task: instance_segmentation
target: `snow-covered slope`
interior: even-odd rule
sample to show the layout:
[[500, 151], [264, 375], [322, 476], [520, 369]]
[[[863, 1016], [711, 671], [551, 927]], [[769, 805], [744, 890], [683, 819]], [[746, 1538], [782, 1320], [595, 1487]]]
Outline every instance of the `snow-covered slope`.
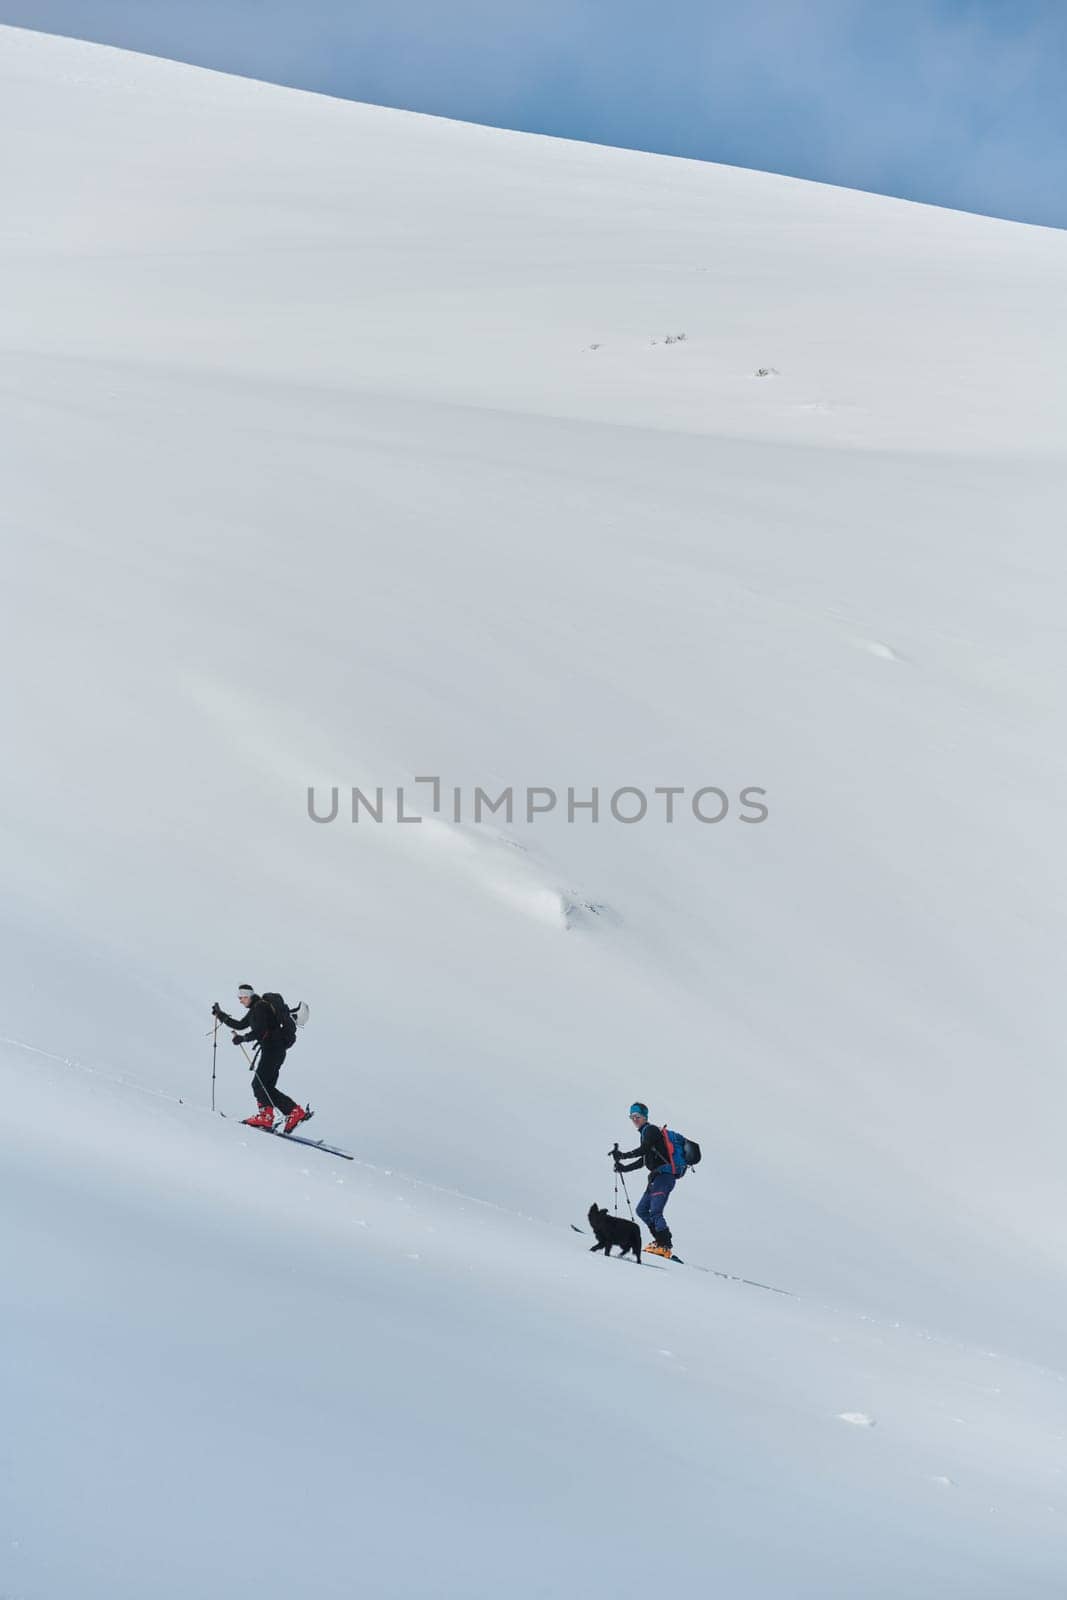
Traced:
[[[15, 1134], [1, 1178], [9, 1371], [0, 1588], [29, 1597], [158, 1595], [633, 1596], [693, 1582], [742, 1596], [1054, 1596], [1064, 1564], [1064, 1111], [1060, 1040], [1064, 424], [1063, 235], [748, 173], [511, 135], [301, 95], [103, 49], [0, 29], [0, 135], [6, 152], [0, 232], [0, 442], [5, 542], [3, 851], [4, 1105]], [[209, 1005], [245, 980], [310, 1000], [314, 1015], [284, 1074], [359, 1164], [339, 1164], [210, 1118]], [[686, 1259], [795, 1291], [796, 1300], [679, 1267], [640, 1273], [590, 1257], [566, 1224], [611, 1195], [606, 1159], [634, 1096], [703, 1142], [705, 1159], [670, 1208]], [[418, 825], [309, 821], [306, 789], [397, 787], [428, 814], [427, 774], [441, 776], [446, 810]], [[551, 816], [471, 821], [476, 786], [557, 789]], [[615, 822], [606, 801], [620, 786], [685, 788], [676, 821]], [[250, 1106], [244, 1064], [224, 1049], [218, 1101], [232, 1115]], [[732, 798], [720, 825], [695, 821], [687, 797], [712, 784]], [[744, 787], [766, 789], [766, 823], [739, 820]], [[564, 812], [598, 787], [602, 818]]]

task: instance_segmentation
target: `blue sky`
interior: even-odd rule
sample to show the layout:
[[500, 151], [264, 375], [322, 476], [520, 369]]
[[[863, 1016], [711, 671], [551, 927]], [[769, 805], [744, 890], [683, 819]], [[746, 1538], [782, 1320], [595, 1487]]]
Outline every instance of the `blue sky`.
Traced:
[[356, 0], [0, 0], [0, 21], [92, 39], [346, 97], [503, 126], [749, 166], [1029, 221], [1067, 227], [1067, 0], [733, 0]]

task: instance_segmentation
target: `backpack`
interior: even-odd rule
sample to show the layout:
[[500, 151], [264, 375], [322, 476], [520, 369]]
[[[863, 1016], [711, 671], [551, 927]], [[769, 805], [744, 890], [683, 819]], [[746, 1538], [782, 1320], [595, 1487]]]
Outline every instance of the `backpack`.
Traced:
[[307, 1019], [308, 1009], [303, 1001], [297, 1008], [290, 1009], [280, 994], [274, 993], [265, 993], [260, 997], [270, 1008], [278, 1025], [282, 1042], [287, 1050], [295, 1044], [297, 1035], [297, 1020], [302, 1025]]
[[700, 1145], [666, 1126], [661, 1129], [662, 1142], [667, 1154], [671, 1171], [676, 1180], [684, 1175], [691, 1167], [695, 1167], [701, 1160]]

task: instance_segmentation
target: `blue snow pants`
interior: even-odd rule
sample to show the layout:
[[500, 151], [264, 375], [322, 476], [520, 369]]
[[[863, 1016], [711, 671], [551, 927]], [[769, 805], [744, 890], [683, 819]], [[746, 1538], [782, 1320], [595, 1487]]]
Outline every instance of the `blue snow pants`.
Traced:
[[669, 1248], [672, 1242], [670, 1230], [664, 1219], [664, 1208], [677, 1181], [670, 1171], [651, 1173], [645, 1192], [636, 1206], [636, 1214], [649, 1229], [655, 1240]]

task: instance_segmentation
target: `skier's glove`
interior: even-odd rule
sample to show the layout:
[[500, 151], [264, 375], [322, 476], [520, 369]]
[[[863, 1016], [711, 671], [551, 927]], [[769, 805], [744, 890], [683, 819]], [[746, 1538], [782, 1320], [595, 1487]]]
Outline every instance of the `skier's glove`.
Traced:
[[215, 1018], [220, 1019], [222, 1018], [223, 1014], [217, 1001], [212, 1005], [212, 1014]]
[[248, 1041], [240, 1035], [235, 1033], [232, 1037], [232, 1043], [235, 1045], [240, 1045]]

